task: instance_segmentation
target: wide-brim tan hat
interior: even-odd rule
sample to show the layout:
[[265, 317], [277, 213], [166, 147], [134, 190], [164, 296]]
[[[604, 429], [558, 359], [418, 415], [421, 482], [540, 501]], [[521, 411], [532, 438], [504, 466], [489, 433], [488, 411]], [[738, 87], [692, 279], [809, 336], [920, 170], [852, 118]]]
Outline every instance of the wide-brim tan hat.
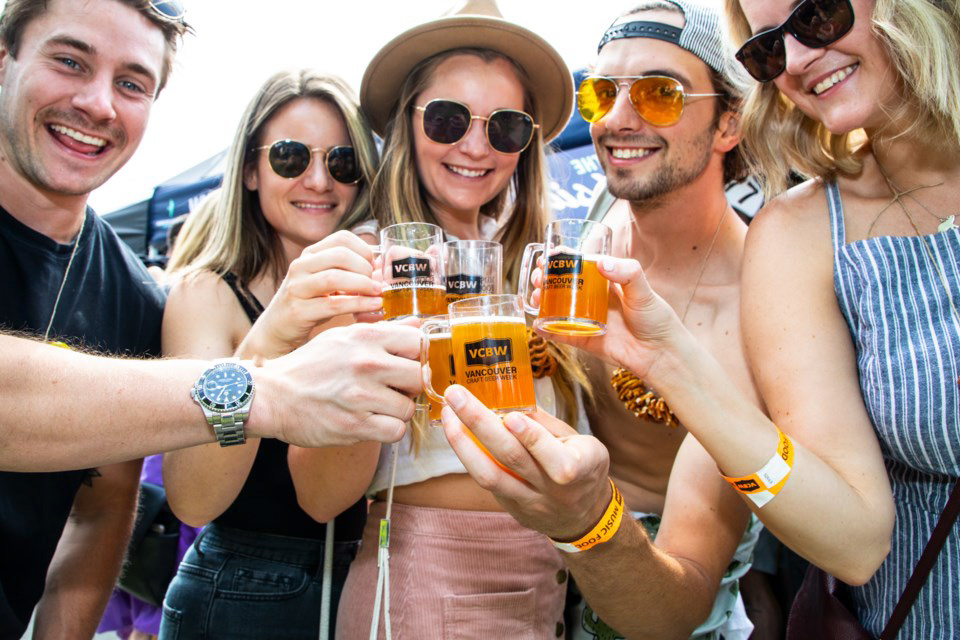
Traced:
[[572, 112], [574, 95], [572, 75], [558, 52], [540, 36], [503, 18], [494, 0], [465, 0], [459, 7], [444, 16], [405, 31], [381, 48], [368, 65], [362, 80], [360, 92], [361, 105], [375, 132], [382, 136], [405, 79], [417, 64], [434, 55], [451, 49], [468, 48], [490, 49], [508, 57], [521, 66], [527, 74], [541, 112], [539, 122], [544, 140], [549, 141], [558, 135], [566, 125]]

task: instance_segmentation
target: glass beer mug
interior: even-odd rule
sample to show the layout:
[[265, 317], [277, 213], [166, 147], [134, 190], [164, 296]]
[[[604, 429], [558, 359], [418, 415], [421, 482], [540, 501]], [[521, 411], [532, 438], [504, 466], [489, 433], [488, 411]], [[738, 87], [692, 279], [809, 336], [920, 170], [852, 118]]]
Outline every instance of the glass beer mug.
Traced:
[[[547, 224], [545, 243], [531, 243], [525, 249], [522, 262], [519, 292], [527, 313], [538, 315], [533, 327], [551, 333], [570, 335], [600, 335], [606, 332], [609, 281], [599, 272], [598, 263], [603, 256], [609, 255], [612, 241], [612, 229], [602, 223], [578, 219], [560, 219]], [[544, 265], [539, 308], [529, 304], [531, 274], [537, 255], [544, 254]]]
[[446, 294], [443, 263], [443, 233], [440, 227], [427, 223], [412, 222], [392, 225], [381, 230], [378, 253], [380, 274], [384, 287], [382, 294], [384, 317], [388, 319], [409, 316], [426, 317], [444, 313], [446, 309]]
[[[421, 362], [424, 385], [428, 397], [439, 405], [436, 414], [438, 421], [440, 408], [446, 403], [441, 394], [446, 389], [446, 385], [454, 382], [463, 386], [494, 412], [502, 415], [513, 411], [532, 412], [536, 407], [532, 370], [529, 356], [523, 305], [517, 295], [491, 295], [463, 299], [450, 304], [447, 318], [430, 318], [421, 326]], [[442, 342], [445, 335], [449, 335], [451, 357], [446, 358], [450, 371], [444, 368], [444, 353]]]
[[502, 280], [502, 246], [499, 242], [474, 240], [455, 240], [444, 243], [444, 255], [446, 282], [447, 303], [473, 296], [497, 294], [501, 292]]

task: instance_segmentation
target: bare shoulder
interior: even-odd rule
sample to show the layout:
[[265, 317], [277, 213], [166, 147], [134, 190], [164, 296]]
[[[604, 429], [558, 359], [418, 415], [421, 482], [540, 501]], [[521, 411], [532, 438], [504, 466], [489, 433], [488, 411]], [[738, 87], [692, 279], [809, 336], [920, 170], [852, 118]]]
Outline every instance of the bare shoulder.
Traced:
[[745, 249], [745, 273], [749, 273], [751, 267], [769, 268], [773, 261], [808, 265], [814, 263], [824, 264], [824, 259], [832, 255], [832, 244], [825, 188], [821, 180], [809, 180], [776, 197], [763, 207], [749, 227]]
[[825, 189], [822, 180], [809, 180], [792, 188], [769, 201], [757, 214], [750, 226], [750, 233], [748, 237], [752, 242], [757, 240], [749, 236], [770, 237], [775, 237], [781, 234], [792, 235], [798, 233], [811, 233], [815, 229], [825, 225], [827, 218], [827, 206]]
[[173, 276], [163, 321], [163, 334], [164, 352], [168, 355], [188, 354], [212, 356], [230, 354], [248, 330], [250, 325], [230, 286], [217, 274], [210, 271], [202, 271]]

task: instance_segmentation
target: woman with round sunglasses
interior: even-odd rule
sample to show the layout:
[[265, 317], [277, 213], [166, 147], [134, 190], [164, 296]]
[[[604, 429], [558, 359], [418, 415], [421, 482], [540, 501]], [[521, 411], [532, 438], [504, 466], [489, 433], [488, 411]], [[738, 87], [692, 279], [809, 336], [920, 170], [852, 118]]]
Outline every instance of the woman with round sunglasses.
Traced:
[[[366, 242], [346, 230], [369, 218], [369, 188], [378, 160], [372, 136], [351, 89], [339, 78], [307, 70], [277, 73], [268, 79], [249, 103], [232, 143], [218, 205], [183, 233], [169, 264], [175, 280], [166, 309], [163, 337], [164, 353], [175, 356], [270, 358], [286, 353], [326, 328], [353, 322], [353, 314], [375, 311], [380, 305], [378, 284], [372, 279], [372, 253]], [[376, 466], [377, 444], [305, 450], [273, 440], [250, 440], [241, 445], [223, 448], [215, 444], [164, 454], [164, 480], [170, 505], [181, 520], [195, 526], [209, 523], [185, 556], [165, 598], [160, 638], [242, 637], [317, 638], [320, 631], [325, 571], [330, 579], [329, 631], [333, 629], [338, 598], [362, 530], [366, 509], [363, 493]], [[320, 490], [309, 504], [298, 501], [293, 478], [316, 485]]]
[[[540, 238], [547, 220], [544, 143], [562, 131], [572, 109], [572, 78], [560, 55], [538, 35], [503, 19], [493, 2], [468, 2], [458, 13], [412, 28], [385, 45], [366, 68], [360, 100], [375, 130], [384, 135], [383, 162], [373, 185], [373, 204], [381, 225], [421, 220], [441, 225], [449, 239], [501, 241], [507, 290], [516, 287], [523, 247]], [[373, 620], [378, 588], [378, 528], [387, 511], [387, 495], [393, 485], [389, 543], [389, 599], [383, 602], [379, 617], [388, 615], [393, 637], [428, 639], [451, 637], [554, 637], [562, 627], [567, 575], [557, 552], [545, 538], [519, 525], [467, 473], [438, 428], [414, 424], [397, 448], [396, 480], [391, 484], [390, 446], [383, 447], [377, 472], [367, 493], [374, 497], [359, 556], [351, 569], [340, 605], [338, 639], [370, 638], [371, 623], [379, 625], [378, 637], [386, 638], [385, 621]], [[574, 387], [580, 370], [547, 345], [559, 372], [537, 380], [538, 404], [576, 424], [578, 409]]]
[[[820, 566], [850, 584], [854, 613], [874, 637], [886, 626], [960, 476], [960, 234], [955, 223], [960, 190], [960, 3], [923, 0], [738, 0], [727, 0], [727, 9], [743, 66], [759, 82], [751, 87], [743, 118], [744, 139], [770, 194], [784, 191], [792, 170], [811, 179], [772, 200], [750, 228], [745, 259], [743, 310], [744, 333], [758, 383], [774, 421], [796, 440], [795, 478], [783, 488], [790, 500], [760, 511], [761, 518], [782, 540]], [[960, 588], [960, 529], [953, 525], [898, 637], [949, 638], [960, 632], [960, 599], [946, 596]], [[747, 440], [770, 441], [774, 432], [750, 424], [736, 442], [717, 443], [717, 462], [748, 454]]]

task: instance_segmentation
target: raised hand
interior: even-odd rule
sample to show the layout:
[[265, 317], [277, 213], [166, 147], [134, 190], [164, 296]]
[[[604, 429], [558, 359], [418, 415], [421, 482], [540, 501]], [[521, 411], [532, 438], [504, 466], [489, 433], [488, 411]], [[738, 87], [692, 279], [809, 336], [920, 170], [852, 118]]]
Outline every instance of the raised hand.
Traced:
[[403, 436], [406, 421], [413, 416], [415, 404], [412, 398], [421, 392], [419, 353], [421, 331], [405, 321], [336, 327], [324, 332], [290, 354], [264, 364], [262, 373], [266, 380], [264, 392], [258, 390], [250, 420], [268, 420], [280, 426], [277, 436], [288, 443], [306, 447], [347, 445], [365, 441], [394, 442]]
[[[577, 434], [573, 429], [558, 419], [539, 411], [529, 417], [519, 413], [509, 414], [502, 420], [460, 385], [451, 385], [444, 394], [449, 405], [443, 409], [444, 432], [450, 444], [470, 474], [480, 486], [492, 492], [500, 504], [523, 525], [559, 540], [574, 540], [589, 531], [600, 518], [610, 500], [609, 455], [606, 449], [596, 438]], [[466, 429], [486, 448], [489, 454], [479, 447]]]
[[[601, 274], [612, 283], [606, 334], [598, 336], [571, 336], [548, 333], [542, 334], [553, 341], [565, 343], [592, 353], [609, 362], [629, 369], [641, 377], [646, 377], [664, 349], [673, 346], [676, 339], [689, 336], [674, 311], [649, 285], [638, 260], [604, 256], [598, 265]], [[534, 301], [539, 298], [543, 272], [535, 269], [532, 281], [537, 288], [533, 293]]]
[[373, 279], [373, 254], [370, 246], [349, 231], [339, 231], [308, 247], [291, 263], [287, 273], [277, 292], [262, 315], [254, 325], [245, 341], [254, 341], [258, 346], [257, 352], [273, 357], [281, 355], [299, 346], [315, 333], [318, 326], [336, 316], [347, 314], [375, 312], [381, 305], [381, 284]]

